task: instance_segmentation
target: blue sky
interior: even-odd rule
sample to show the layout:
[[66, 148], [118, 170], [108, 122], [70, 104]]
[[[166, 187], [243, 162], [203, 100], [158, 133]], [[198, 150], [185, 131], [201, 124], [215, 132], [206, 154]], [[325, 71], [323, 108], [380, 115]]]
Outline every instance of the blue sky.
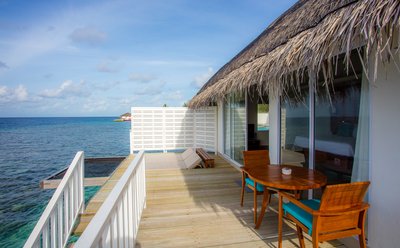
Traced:
[[213, 74], [262, 32], [267, 26], [293, 4], [295, 0], [197, 0], [126, 0], [106, 1], [96, 0], [42, 1], [0, 0], [0, 117], [17, 116], [115, 116], [129, 111], [132, 106], [179, 106], [188, 101]]

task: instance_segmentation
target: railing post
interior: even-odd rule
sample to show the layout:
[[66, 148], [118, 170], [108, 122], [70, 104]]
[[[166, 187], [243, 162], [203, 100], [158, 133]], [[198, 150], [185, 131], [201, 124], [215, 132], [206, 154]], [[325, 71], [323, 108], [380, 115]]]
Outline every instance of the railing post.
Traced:
[[84, 171], [85, 173], [84, 164], [84, 160], [85, 156], [83, 151], [82, 154], [80, 165], [80, 175], [79, 179], [80, 183], [80, 202], [82, 203], [80, 211], [81, 214], [83, 214], [85, 209], [85, 201], [84, 178], [85, 176]]

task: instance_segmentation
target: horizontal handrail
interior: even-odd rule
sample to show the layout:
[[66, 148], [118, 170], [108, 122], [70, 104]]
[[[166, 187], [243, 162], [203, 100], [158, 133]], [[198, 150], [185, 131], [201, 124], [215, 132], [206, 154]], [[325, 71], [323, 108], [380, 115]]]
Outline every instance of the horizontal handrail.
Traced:
[[134, 159], [113, 189], [78, 240], [74, 247], [78, 248], [89, 247], [134, 247], [142, 212], [145, 207], [146, 194], [145, 181], [145, 166], [144, 151], [141, 151]]
[[67, 243], [74, 224], [78, 216], [84, 209], [84, 188], [83, 184], [84, 172], [84, 152], [81, 151], [76, 154], [67, 171], [53, 195], [25, 244], [23, 248], [38, 247], [64, 247]]

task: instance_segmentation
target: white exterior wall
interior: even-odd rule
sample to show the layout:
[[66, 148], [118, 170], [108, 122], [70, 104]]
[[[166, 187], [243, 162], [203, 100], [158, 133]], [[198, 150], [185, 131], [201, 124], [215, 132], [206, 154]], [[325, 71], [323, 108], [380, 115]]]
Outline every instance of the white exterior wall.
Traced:
[[279, 98], [277, 95], [276, 97], [270, 96], [269, 103], [269, 147], [270, 161], [273, 165], [274, 164], [280, 163], [280, 103]]
[[[400, 197], [397, 192], [400, 188], [400, 74], [392, 60], [392, 62], [384, 67], [381, 63], [378, 68], [378, 77], [376, 83], [370, 86], [371, 97], [370, 134], [370, 159], [371, 163], [369, 172], [371, 183], [369, 191], [369, 201], [371, 205], [368, 216], [368, 246], [376, 248], [395, 247], [399, 247], [400, 241], [400, 233], [399, 229], [400, 225]], [[400, 59], [395, 62], [400, 66]], [[374, 69], [370, 67], [370, 72]]]

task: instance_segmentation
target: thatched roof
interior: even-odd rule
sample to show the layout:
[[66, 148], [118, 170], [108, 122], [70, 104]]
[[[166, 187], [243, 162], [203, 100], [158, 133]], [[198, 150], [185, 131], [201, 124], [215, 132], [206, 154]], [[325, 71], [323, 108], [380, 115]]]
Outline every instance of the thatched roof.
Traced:
[[229, 92], [245, 92], [251, 87], [256, 87], [260, 95], [270, 92], [280, 95], [289, 87], [298, 87], [299, 79], [306, 69], [317, 72], [322, 70], [327, 87], [333, 76], [337, 56], [342, 53], [346, 53], [346, 64], [351, 69], [350, 54], [351, 50], [364, 46], [365, 57], [368, 58], [372, 51], [382, 60], [393, 55], [390, 51], [393, 34], [400, 31], [400, 0], [300, 0], [269, 26], [264, 32], [224, 66], [206, 83], [189, 103], [189, 107], [195, 108], [200, 107], [224, 98]]

